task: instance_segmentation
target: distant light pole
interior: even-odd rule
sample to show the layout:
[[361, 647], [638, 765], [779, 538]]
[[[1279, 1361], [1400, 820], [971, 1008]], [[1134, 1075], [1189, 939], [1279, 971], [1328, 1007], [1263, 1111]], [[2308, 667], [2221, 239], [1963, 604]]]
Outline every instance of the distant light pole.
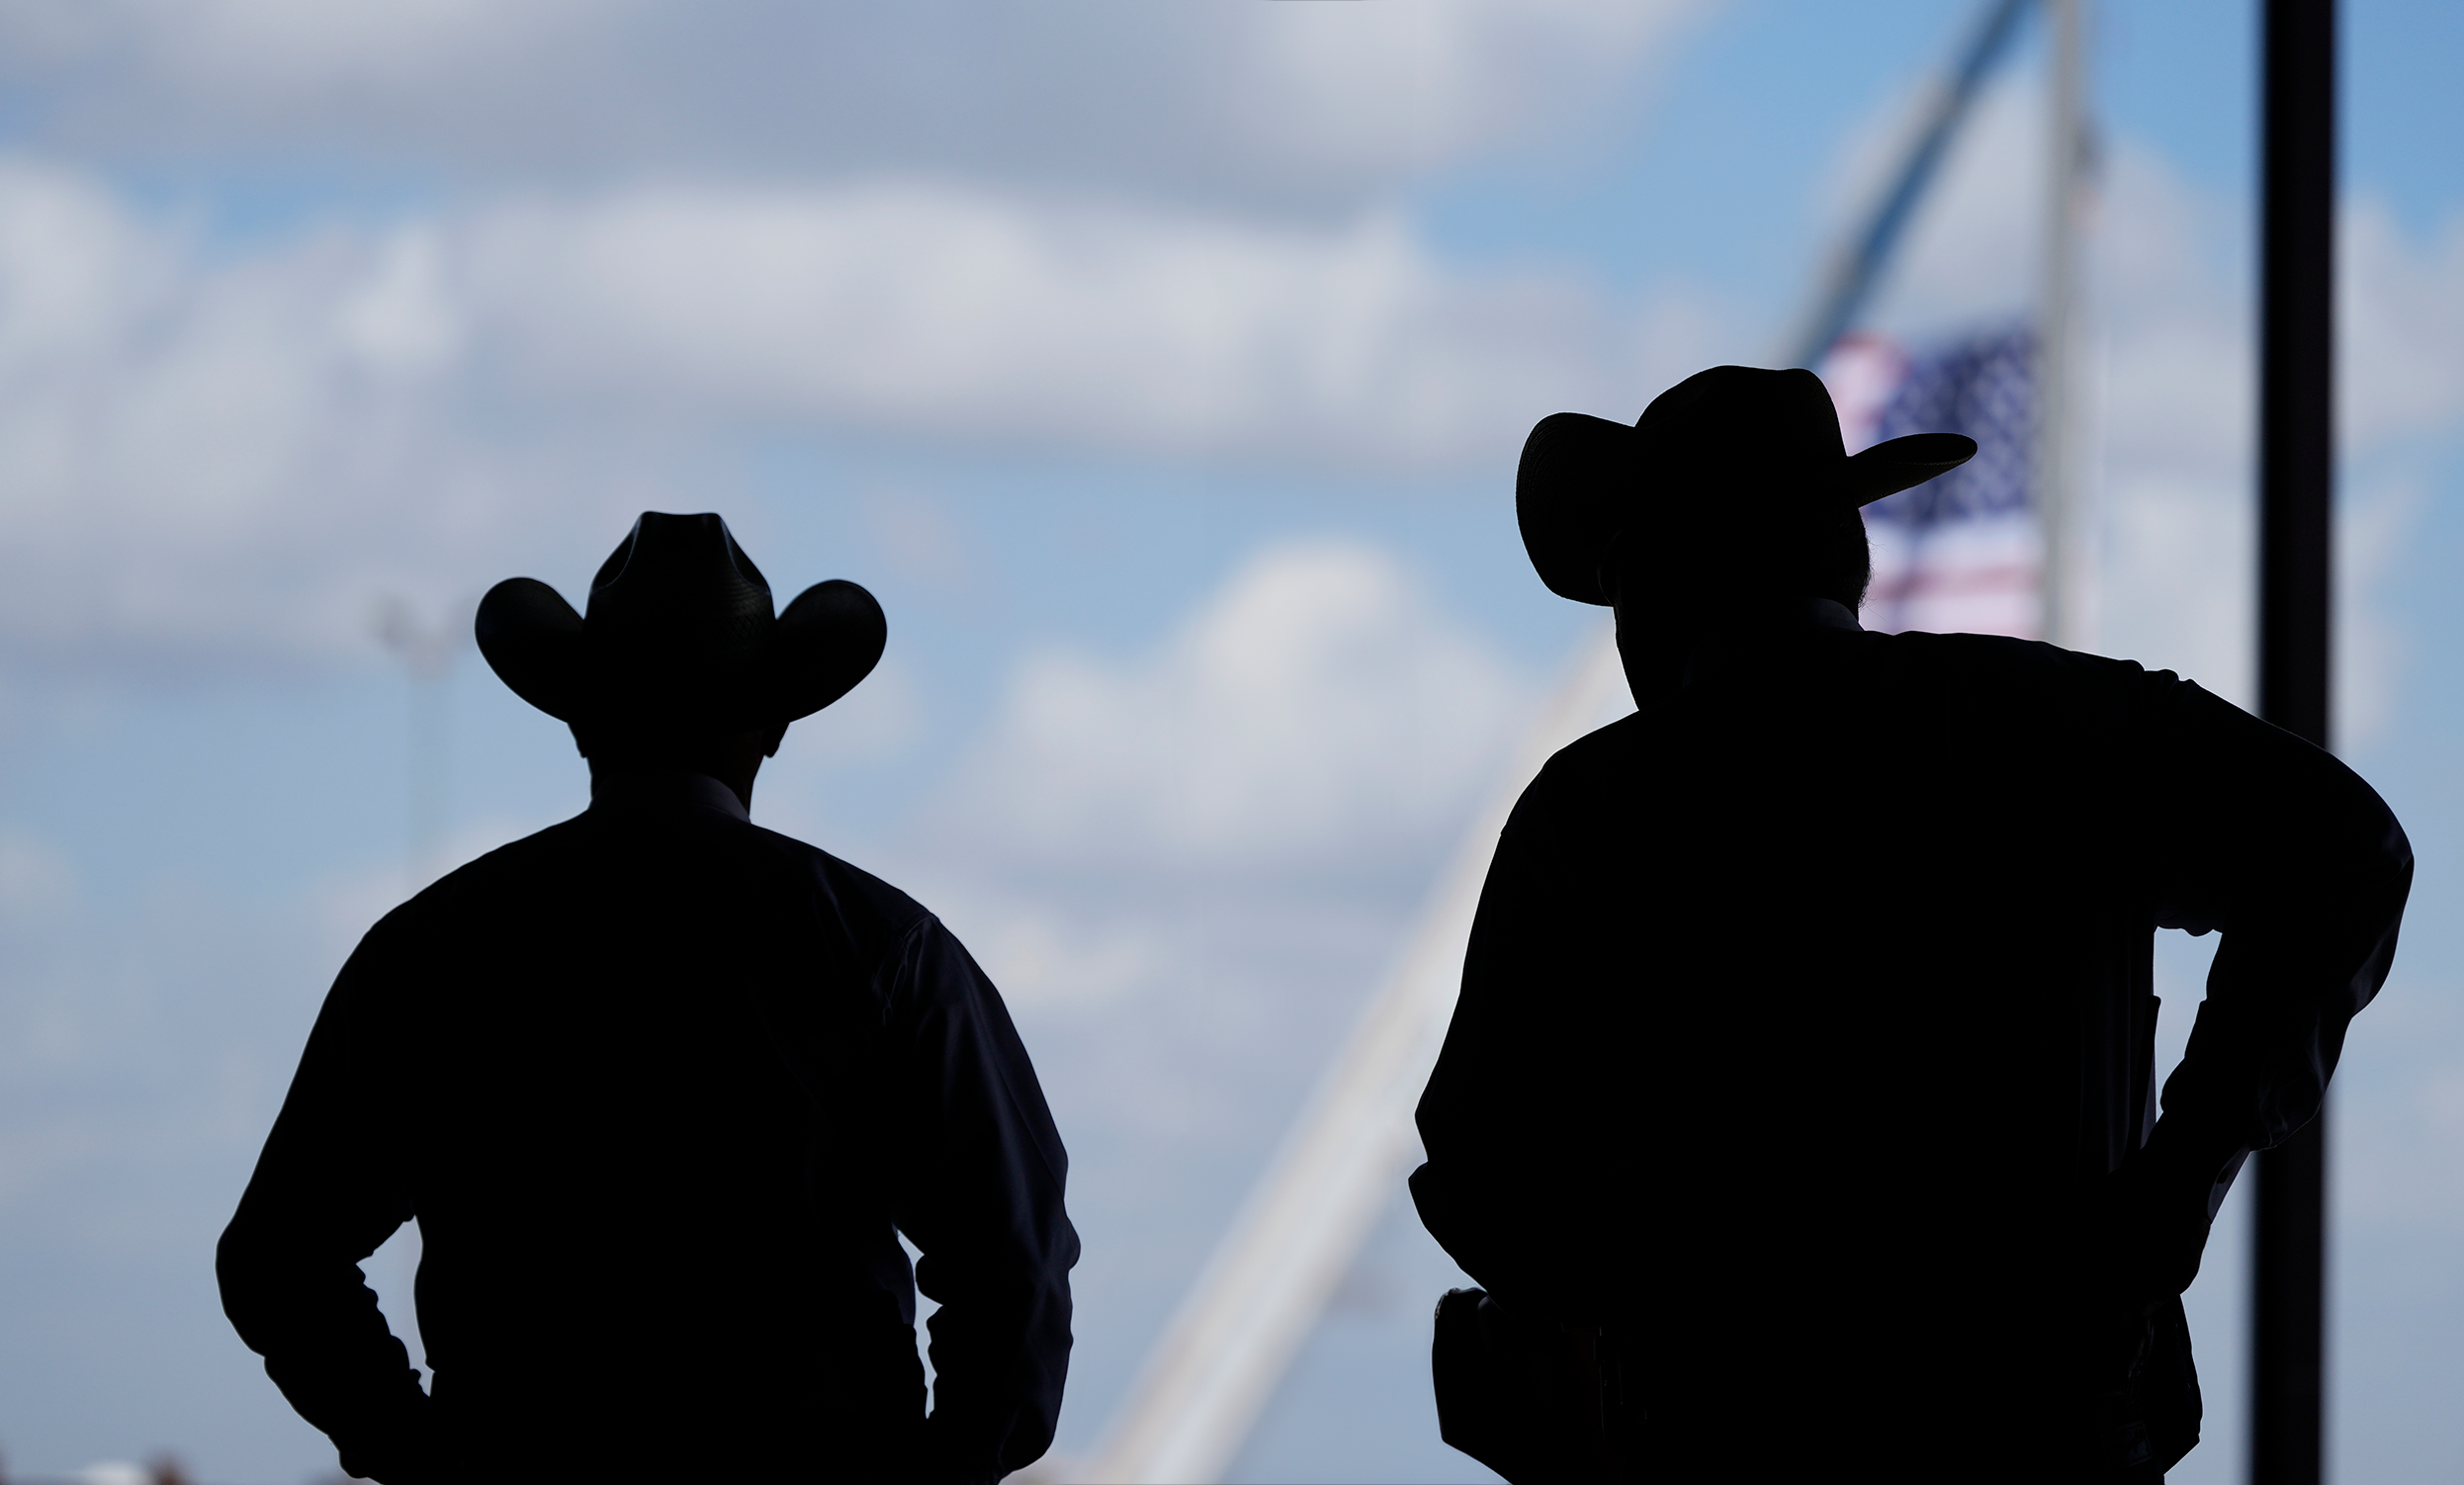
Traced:
[[447, 680], [469, 629], [449, 618], [433, 624], [423, 621], [406, 599], [391, 594], [378, 601], [371, 622], [376, 637], [400, 660], [410, 681], [407, 719], [405, 893], [414, 893], [430, 879], [437, 865], [449, 809], [450, 759]]
[[[449, 605], [444, 618], [434, 624], [422, 620], [408, 599], [390, 594], [379, 599], [370, 618], [373, 633], [402, 664], [409, 681], [406, 738], [406, 790], [405, 898], [418, 892], [435, 875], [448, 819], [450, 774], [449, 680], [458, 652], [473, 636], [469, 622], [456, 620], [469, 606]], [[402, 1296], [412, 1295], [424, 1247], [423, 1236], [415, 1222], [410, 1225], [399, 1262]], [[403, 1311], [388, 1318], [425, 1362], [414, 1307]]]

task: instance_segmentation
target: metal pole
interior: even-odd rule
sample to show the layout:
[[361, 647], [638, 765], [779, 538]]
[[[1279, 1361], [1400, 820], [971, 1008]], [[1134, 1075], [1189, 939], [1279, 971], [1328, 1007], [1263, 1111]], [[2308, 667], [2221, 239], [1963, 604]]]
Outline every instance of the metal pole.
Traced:
[[435, 870], [448, 814], [450, 748], [447, 680], [465, 629], [449, 621], [433, 625], [423, 622], [408, 601], [392, 595], [380, 600], [371, 619], [376, 636], [401, 660], [410, 683], [407, 736], [405, 884], [411, 894], [424, 887]]
[[[2265, 0], [2262, 43], [2263, 112], [2259, 435], [2260, 550], [2259, 698], [2262, 717], [2324, 747], [2330, 743], [2332, 289], [2335, 18], [2333, 0]], [[2250, 1478], [2254, 1485], [2316, 1485], [2322, 1478], [2324, 1423], [2325, 1113], [2286, 1144], [2260, 1155], [2254, 1232]]]
[[2049, 25], [2048, 111], [2048, 178], [2037, 367], [2036, 498], [2042, 547], [2040, 639], [2069, 649], [2088, 644], [2076, 590], [2081, 574], [2076, 549], [2081, 536], [2073, 453], [2074, 360], [2078, 225], [2084, 143], [2084, 0], [2045, 0]]

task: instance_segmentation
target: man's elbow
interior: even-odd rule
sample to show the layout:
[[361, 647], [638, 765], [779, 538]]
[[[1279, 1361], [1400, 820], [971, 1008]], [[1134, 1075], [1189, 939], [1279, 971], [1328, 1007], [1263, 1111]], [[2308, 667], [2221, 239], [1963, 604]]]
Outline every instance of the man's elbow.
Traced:
[[277, 1322], [278, 1296], [286, 1265], [265, 1234], [242, 1211], [225, 1229], [218, 1243], [215, 1267], [223, 1311], [248, 1348], [262, 1355], [267, 1354]]

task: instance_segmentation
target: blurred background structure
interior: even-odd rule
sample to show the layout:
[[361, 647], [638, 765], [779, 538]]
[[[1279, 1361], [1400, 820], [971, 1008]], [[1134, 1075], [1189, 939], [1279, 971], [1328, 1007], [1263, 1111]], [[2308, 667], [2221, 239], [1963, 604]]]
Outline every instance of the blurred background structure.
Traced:
[[[1888, 189], [1978, 14], [1969, 0], [1572, 0], [1396, 5], [578, 3], [0, 0], [0, 1451], [27, 1475], [176, 1451], [201, 1481], [294, 1485], [332, 1468], [219, 1317], [210, 1258], [328, 977], [400, 887], [406, 853], [444, 867], [580, 808], [586, 778], [563, 732], [467, 663], [405, 688], [368, 617], [391, 600], [406, 644], [497, 577], [527, 571], [574, 596], [638, 509], [723, 510], [776, 584], [851, 576], [883, 598], [893, 635], [881, 672], [787, 740], [755, 816], [897, 881], [943, 915], [1009, 995], [1070, 1145], [1087, 1261], [1056, 1480], [1083, 1465], [1416, 922], [1447, 862], [1596, 617], [1540, 589], [1513, 530], [1512, 462], [1532, 421], [1564, 408], [1626, 417], [1692, 369], [1792, 355], [1813, 275]], [[2075, 210], [2064, 635], [2252, 701], [2256, 9], [2251, 0], [2079, 8], [2084, 150], [2057, 127], [2061, 49], [2026, 6], [1826, 373], [1860, 440], [1958, 412], [2014, 427], [2015, 469], [1877, 518], [1876, 625], [2033, 628], [2042, 549], [2009, 492], [2043, 480], [2012, 380], [2042, 375], [2048, 201]], [[2339, 237], [2338, 743], [2411, 828], [2422, 863], [2405, 954], [2345, 1052], [2332, 1164], [2330, 1459], [2346, 1479], [2439, 1481], [2463, 1466], [2464, 944], [2455, 935], [2464, 604], [2464, 286], [2463, 12], [2395, 0], [2346, 0]], [[1222, 1467], [1229, 1480], [1484, 1479], [1437, 1440], [1425, 1369], [1428, 1308], [1456, 1275], [1397, 1198], [1382, 1205]], [[2212, 1421], [2181, 1481], [2242, 1478], [2246, 1232], [2238, 1194], [2191, 1298]], [[2177, 1050], [2208, 946], [2166, 935], [2158, 984]], [[408, 1289], [399, 1252], [369, 1266], [397, 1314]]]

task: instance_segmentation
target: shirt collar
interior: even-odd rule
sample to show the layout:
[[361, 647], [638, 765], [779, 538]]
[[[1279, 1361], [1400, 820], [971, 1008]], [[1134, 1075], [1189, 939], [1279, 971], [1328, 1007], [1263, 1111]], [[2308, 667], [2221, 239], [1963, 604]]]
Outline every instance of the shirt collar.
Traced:
[[740, 822], [749, 823], [748, 811], [733, 790], [712, 776], [696, 772], [677, 770], [592, 774], [591, 810], [629, 810], [685, 807], [713, 810]]

